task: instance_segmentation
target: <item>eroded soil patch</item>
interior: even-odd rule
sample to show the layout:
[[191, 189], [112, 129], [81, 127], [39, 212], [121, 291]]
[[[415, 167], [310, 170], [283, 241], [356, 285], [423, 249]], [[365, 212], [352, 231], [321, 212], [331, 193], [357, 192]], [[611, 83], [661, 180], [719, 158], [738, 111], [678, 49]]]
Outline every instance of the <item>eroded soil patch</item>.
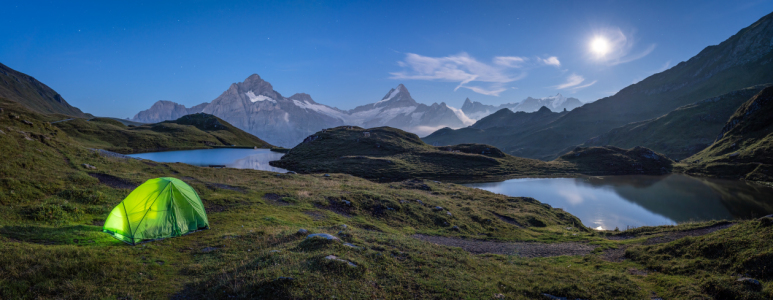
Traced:
[[566, 255], [573, 256], [582, 256], [590, 253], [598, 246], [580, 243], [554, 243], [550, 244], [544, 243], [520, 242], [507, 242], [487, 241], [467, 239], [416, 234], [411, 237], [435, 244], [455, 247], [459, 247], [466, 251], [475, 254], [482, 254], [486, 253], [510, 255], [517, 255], [528, 258], [541, 257], [549, 257]]
[[268, 193], [264, 194], [263, 199], [267, 201], [269, 203], [274, 205], [285, 206], [290, 205], [292, 204], [288, 202], [281, 199], [284, 197], [287, 197], [274, 193]]
[[98, 179], [101, 184], [104, 184], [114, 188], [125, 189], [135, 189], [138, 185], [134, 183], [124, 179], [115, 176], [99, 173], [89, 173], [89, 175], [93, 177]]
[[224, 184], [214, 183], [207, 183], [206, 186], [210, 189], [215, 190], [219, 189], [224, 190], [237, 191], [235, 192], [245, 193], [245, 191], [243, 188]]

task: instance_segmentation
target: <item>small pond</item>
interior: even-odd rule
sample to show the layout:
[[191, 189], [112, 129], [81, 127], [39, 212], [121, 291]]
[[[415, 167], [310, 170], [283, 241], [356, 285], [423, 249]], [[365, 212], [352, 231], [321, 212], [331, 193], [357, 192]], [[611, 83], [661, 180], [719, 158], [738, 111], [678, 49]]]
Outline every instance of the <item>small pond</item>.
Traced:
[[726, 219], [748, 219], [773, 214], [773, 188], [745, 182], [692, 177], [679, 174], [660, 176], [647, 176], [641, 175], [574, 178], [545, 178], [515, 179], [491, 183], [473, 183], [464, 185], [510, 196], [531, 197], [557, 208], [561, 208], [579, 218], [586, 226], [606, 230], [617, 228], [624, 230], [628, 227], [653, 226], [698, 221]]
[[130, 156], [160, 162], [172, 163], [177, 162], [198, 166], [224, 165], [229, 168], [252, 169], [285, 173], [287, 170], [275, 167], [269, 165], [269, 161], [279, 160], [284, 154], [283, 153], [273, 152], [268, 149], [251, 149], [229, 148], [217, 148], [215, 149], [185, 150], [179, 151], [153, 152], [127, 155]]

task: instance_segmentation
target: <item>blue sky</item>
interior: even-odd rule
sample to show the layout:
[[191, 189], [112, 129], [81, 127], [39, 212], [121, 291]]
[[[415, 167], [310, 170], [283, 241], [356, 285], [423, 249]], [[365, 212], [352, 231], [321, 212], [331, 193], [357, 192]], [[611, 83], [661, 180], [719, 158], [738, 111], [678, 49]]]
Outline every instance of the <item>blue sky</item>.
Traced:
[[[613, 94], [626, 86], [694, 56], [706, 46], [717, 44], [773, 11], [773, 0], [753, 1], [430, 1], [318, 1], [310, 2], [272, 1], [139, 1], [48, 1], [1, 1], [0, 62], [36, 78], [58, 91], [67, 101], [85, 111], [101, 116], [130, 117], [159, 100], [170, 100], [189, 106], [213, 100], [234, 83], [256, 72], [286, 97], [298, 92], [309, 93], [315, 101], [345, 109], [380, 100], [389, 89], [403, 82], [417, 101], [424, 103], [443, 102], [459, 108], [467, 97], [490, 105], [518, 101], [528, 97], [544, 97], [560, 93], [588, 102]], [[592, 51], [591, 43], [599, 36], [609, 45], [604, 55]]]

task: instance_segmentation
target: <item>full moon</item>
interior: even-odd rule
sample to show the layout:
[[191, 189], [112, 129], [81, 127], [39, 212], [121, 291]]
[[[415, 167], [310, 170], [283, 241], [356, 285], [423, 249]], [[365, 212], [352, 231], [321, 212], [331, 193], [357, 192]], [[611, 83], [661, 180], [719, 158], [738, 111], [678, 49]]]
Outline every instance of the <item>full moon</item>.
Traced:
[[610, 48], [609, 44], [605, 38], [601, 37], [596, 37], [591, 43], [591, 50], [596, 54], [599, 56], [603, 56], [609, 52]]

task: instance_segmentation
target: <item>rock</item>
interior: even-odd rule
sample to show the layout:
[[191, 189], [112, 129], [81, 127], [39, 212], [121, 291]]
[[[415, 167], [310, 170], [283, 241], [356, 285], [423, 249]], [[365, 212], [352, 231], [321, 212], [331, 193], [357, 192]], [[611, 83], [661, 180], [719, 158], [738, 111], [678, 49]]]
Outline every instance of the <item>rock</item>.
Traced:
[[351, 206], [351, 202], [346, 200], [342, 200], [341, 202], [348, 206]]
[[435, 208], [434, 206], [434, 210], [439, 211], [443, 210], [444, 208], [440, 206], [436, 206]]
[[85, 164], [82, 164], [83, 167], [89, 169], [96, 169], [96, 167], [92, 165], [84, 163]]
[[729, 157], [735, 157], [739, 156], [739, 152], [735, 152], [731, 154], [730, 153]]
[[297, 173], [293, 171], [289, 171], [285, 174], [297, 174]]
[[325, 233], [317, 233], [315, 234], [311, 234], [306, 237], [306, 239], [315, 238], [320, 238], [330, 240], [338, 240], [340, 239], [332, 235]]
[[0, 131], [0, 134], [4, 134], [6, 133], [1, 130]]
[[399, 202], [402, 204], [406, 203], [408, 201], [404, 200], [400, 200]]
[[357, 267], [357, 265], [349, 261], [341, 259], [334, 255], [329, 255], [325, 257], [325, 259], [337, 261], [346, 263], [351, 267]]
[[417, 202], [418, 203], [422, 205], [424, 205], [424, 203], [420, 200], [416, 200]]
[[217, 248], [215, 247], [206, 247], [201, 250], [202, 253], [207, 253], [217, 250]]
[[350, 243], [343, 243], [344, 246], [356, 249], [361, 249], [361, 247], [359, 247]]
[[773, 214], [769, 214], [771, 215], [762, 216], [764, 217], [759, 218], [760, 220], [766, 218], [773, 218]]
[[452, 217], [453, 216], [451, 212], [449, 211], [447, 211], [446, 214], [450, 217]]
[[281, 250], [271, 250], [267, 252], [271, 253], [274, 253], [281, 252]]
[[329, 174], [325, 174], [322, 176], [326, 177], [330, 177], [330, 175]]
[[347, 229], [349, 227], [345, 224], [342, 224], [340, 227], [343, 229]]
[[738, 279], [737, 278], [737, 282], [741, 282], [742, 283], [753, 290], [757, 291], [761, 291], [762, 287], [761, 283], [757, 280], [751, 278], [743, 277]]
[[301, 228], [303, 229], [299, 229], [297, 233], [298, 234], [307, 234], [308, 232], [308, 230]]
[[27, 120], [22, 120], [23, 123], [27, 125], [33, 126], [33, 123]]
[[460, 231], [459, 227], [455, 225], [455, 226], [452, 227], [451, 230], [458, 231]]

